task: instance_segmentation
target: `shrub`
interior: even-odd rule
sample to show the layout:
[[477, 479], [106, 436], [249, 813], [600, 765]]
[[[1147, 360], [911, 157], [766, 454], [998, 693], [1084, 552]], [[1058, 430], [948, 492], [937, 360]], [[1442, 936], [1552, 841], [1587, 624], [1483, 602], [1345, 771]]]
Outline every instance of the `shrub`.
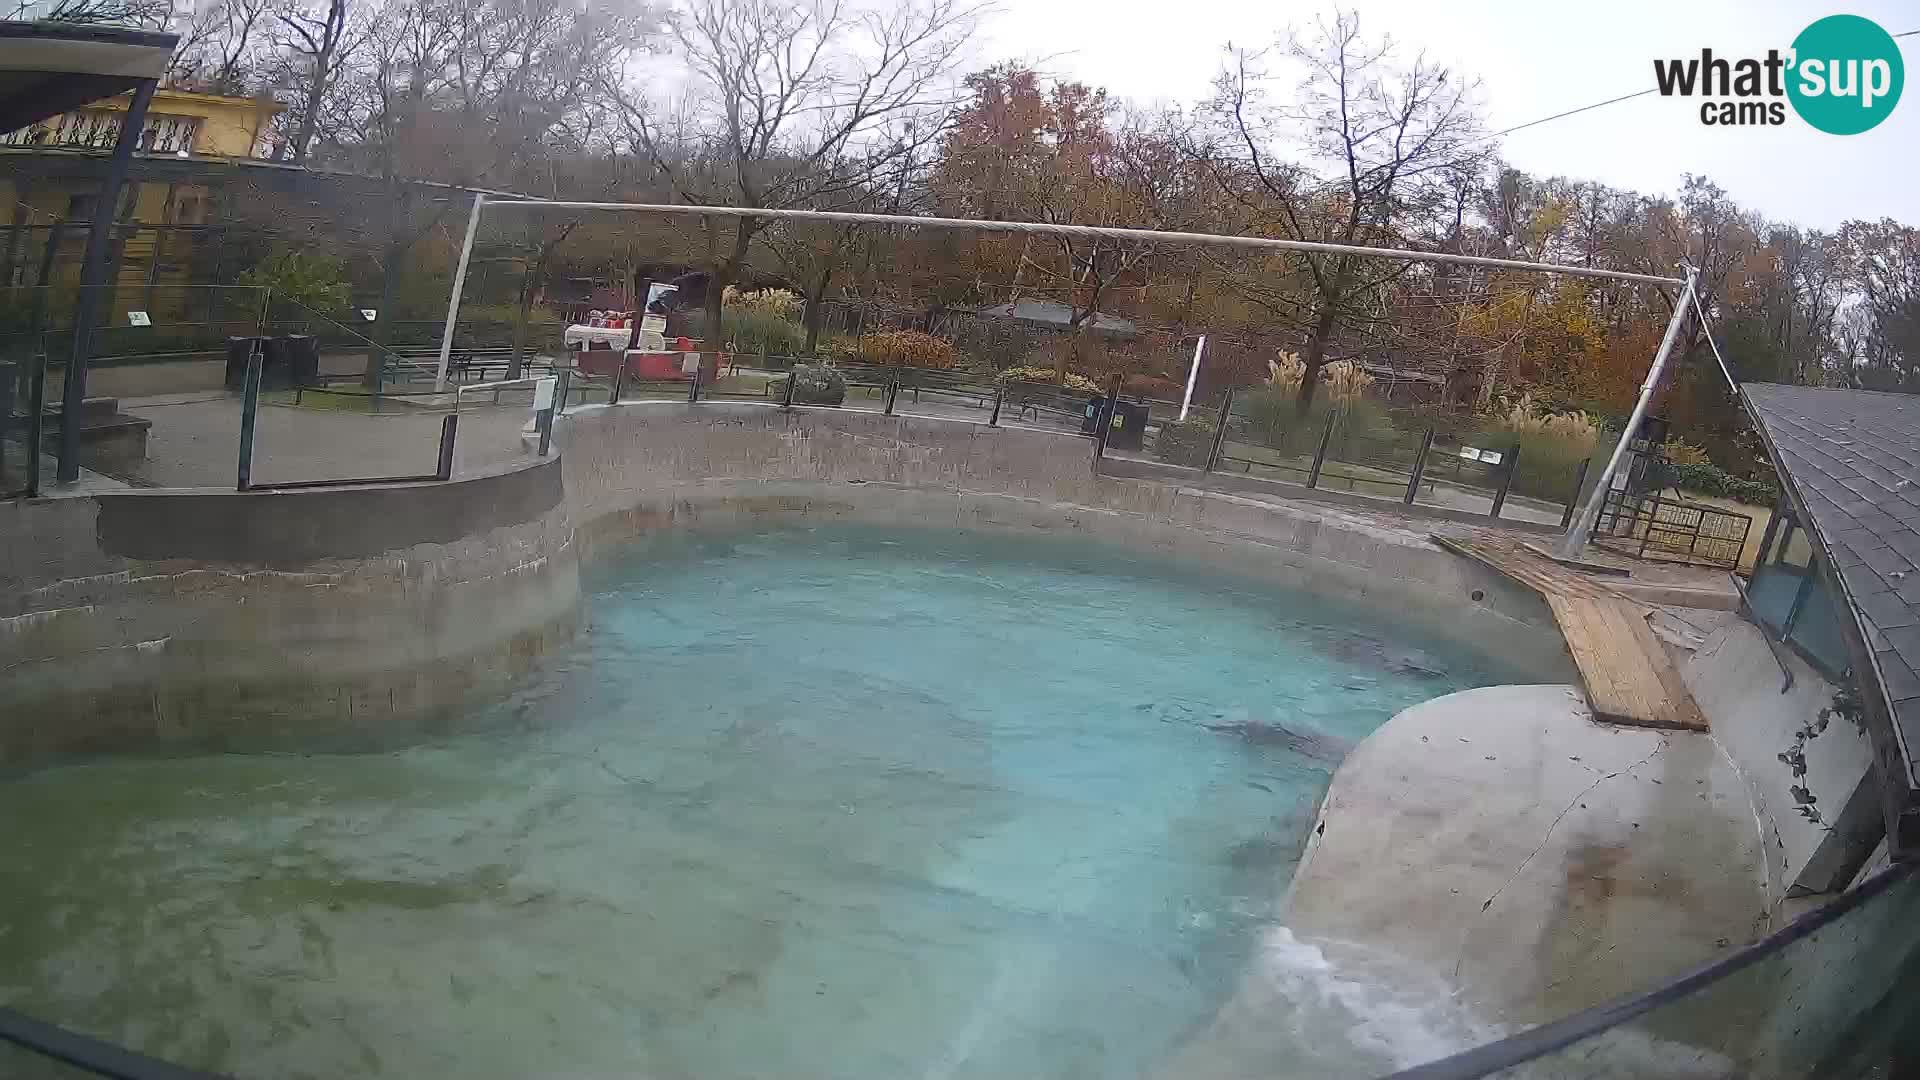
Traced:
[[1253, 437], [1266, 446], [1294, 456], [1309, 456], [1315, 453], [1328, 423], [1329, 413], [1333, 413], [1333, 453], [1367, 442], [1391, 442], [1398, 434], [1383, 408], [1360, 396], [1343, 401], [1329, 394], [1317, 396], [1304, 416], [1299, 415], [1296, 399], [1298, 384], [1268, 382], [1253, 388], [1243, 396], [1245, 407], [1236, 407], [1237, 412], [1244, 412]]
[[796, 404], [837, 406], [843, 403], [847, 389], [844, 375], [830, 363], [806, 363], [795, 366], [789, 375], [772, 381], [769, 385], [769, 393], [784, 400], [786, 390], [786, 378], [795, 379], [792, 401]]
[[1662, 455], [1669, 461], [1677, 465], [1712, 465], [1711, 457], [1705, 449], [1679, 440], [1674, 440], [1663, 444]]
[[1668, 462], [1663, 484], [1703, 495], [1732, 499], [1744, 503], [1761, 506], [1772, 506], [1778, 501], [1779, 495], [1776, 487], [1763, 481], [1747, 480], [1733, 476], [1711, 463], [1690, 463]]
[[[1322, 365], [1320, 372], [1320, 385], [1316, 394], [1316, 400], [1322, 396], [1342, 404], [1359, 399], [1375, 380], [1356, 365], [1345, 360]], [[1277, 360], [1268, 360], [1269, 374], [1267, 385], [1291, 394], [1297, 394], [1305, 374], [1306, 365], [1295, 353], [1281, 352]]]
[[997, 377], [1004, 382], [1025, 382], [1060, 386], [1069, 391], [1083, 393], [1096, 394], [1104, 392], [1092, 379], [1069, 371], [1063, 381], [1057, 381], [1055, 369], [1029, 366], [1018, 366], [1002, 370]]
[[865, 335], [857, 339], [835, 339], [829, 342], [828, 353], [837, 359], [887, 366], [900, 366], [939, 370], [949, 370], [955, 366], [958, 354], [951, 343], [929, 334], [908, 330], [892, 330]]
[[1211, 450], [1214, 434], [1214, 425], [1195, 417], [1184, 421], [1167, 421], [1161, 425], [1155, 444], [1155, 455], [1160, 461], [1199, 468], [1203, 467]]
[[[719, 348], [744, 353], [764, 353], [768, 355], [799, 355], [804, 348], [805, 336], [804, 327], [776, 314], [748, 307], [735, 306], [723, 309]], [[707, 332], [704, 312], [695, 311], [687, 314], [685, 328], [687, 335], [705, 341], [712, 337]]]
[[1562, 503], [1573, 496], [1572, 484], [1581, 463], [1591, 458], [1604, 432], [1600, 423], [1584, 412], [1549, 413], [1528, 394], [1502, 403], [1502, 408], [1488, 417], [1475, 438], [1479, 445], [1506, 453], [1517, 443], [1519, 452], [1511, 489], [1514, 493]]
[[786, 289], [771, 289], [743, 292], [730, 285], [723, 290], [723, 315], [729, 309], [790, 319], [802, 310], [803, 304], [800, 296]]
[[243, 286], [265, 287], [270, 290], [270, 301], [276, 305], [286, 302], [299, 305], [313, 312], [331, 317], [343, 313], [349, 302], [351, 291], [340, 262], [324, 256], [288, 249], [271, 254], [240, 275], [236, 281]]

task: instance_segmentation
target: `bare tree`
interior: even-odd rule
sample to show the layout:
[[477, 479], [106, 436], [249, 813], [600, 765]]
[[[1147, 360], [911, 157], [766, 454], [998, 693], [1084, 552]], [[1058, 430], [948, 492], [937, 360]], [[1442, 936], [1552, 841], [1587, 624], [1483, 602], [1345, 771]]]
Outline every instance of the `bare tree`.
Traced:
[[[1475, 86], [1421, 55], [1404, 67], [1393, 63], [1390, 38], [1371, 45], [1362, 37], [1357, 15], [1342, 11], [1307, 37], [1293, 39], [1285, 54], [1304, 74], [1292, 100], [1272, 101], [1267, 54], [1238, 50], [1218, 80], [1212, 110], [1218, 133], [1203, 151], [1221, 188], [1238, 204], [1248, 226], [1276, 232], [1287, 239], [1370, 246], [1405, 244], [1425, 217], [1448, 204], [1448, 181], [1483, 153], [1474, 100]], [[1331, 342], [1343, 328], [1364, 322], [1379, 309], [1378, 292], [1408, 267], [1365, 257], [1328, 253], [1300, 253], [1289, 258], [1302, 272], [1297, 276], [1241, 275], [1247, 297], [1304, 333], [1302, 378], [1297, 403], [1302, 412], [1310, 406]]]
[[277, 63], [281, 68], [282, 81], [293, 99], [293, 132], [276, 147], [275, 160], [305, 161], [330, 93], [335, 89], [356, 47], [364, 40], [365, 26], [355, 28], [351, 22], [348, 0], [320, 0], [319, 4], [295, 0], [274, 12], [280, 29]]
[[[680, 57], [691, 69], [697, 86], [685, 109], [674, 111], [618, 80], [610, 82], [629, 148], [653, 161], [682, 202], [771, 208], [832, 207], [884, 188], [939, 134], [937, 114], [953, 101], [953, 78], [980, 11], [959, 0], [910, 0], [890, 8], [858, 10], [841, 0], [693, 0], [672, 26]], [[706, 312], [710, 334], [719, 330], [722, 290], [736, 280], [765, 221], [738, 217], [727, 227], [709, 223]]]
[[15, 0], [11, 3], [0, 3], [0, 19], [7, 21], [30, 21], [41, 20], [86, 25], [109, 25], [148, 29], [161, 29], [167, 27], [176, 14], [171, 0], [51, 0]]
[[271, 17], [271, 0], [207, 0], [194, 8], [180, 27], [181, 41], [169, 63], [168, 77], [171, 82], [218, 94], [244, 95], [260, 61], [263, 42]]

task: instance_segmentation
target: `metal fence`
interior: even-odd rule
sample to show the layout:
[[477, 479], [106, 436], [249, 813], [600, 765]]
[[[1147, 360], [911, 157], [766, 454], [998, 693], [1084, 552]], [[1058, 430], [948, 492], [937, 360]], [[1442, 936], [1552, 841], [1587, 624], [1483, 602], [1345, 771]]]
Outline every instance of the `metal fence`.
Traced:
[[[78, 290], [69, 286], [0, 289], [0, 497], [37, 494], [54, 477], [53, 461], [70, 452], [84, 482], [95, 486], [200, 487], [233, 484], [238, 489], [449, 478], [457, 456], [476, 463], [520, 454], [519, 419], [474, 412], [464, 421], [450, 417], [455, 399], [435, 385], [440, 345], [399, 348], [380, 342], [354, 312], [319, 312], [263, 287], [166, 286], [138, 297], [153, 307], [130, 307], [122, 300], [92, 305], [100, 316], [84, 329], [75, 324]], [[511, 350], [454, 343], [448, 374], [461, 382], [525, 375], [551, 364], [516, 360]], [[66, 438], [69, 359], [79, 349], [91, 356], [70, 442]], [[521, 407], [530, 391], [517, 387], [493, 393], [487, 406]]]
[[[1153, 428], [1154, 455], [1161, 461], [1262, 479], [1489, 518], [1564, 527], [1575, 507], [1586, 472], [1586, 460], [1531, 459], [1518, 439], [1496, 433], [1464, 433], [1384, 411], [1368, 402], [1323, 402], [1303, 412], [1256, 389], [1252, 394], [1227, 395], [1189, 414], [1189, 421]], [[1212, 439], [1204, 440], [1193, 424], [1213, 423]], [[1197, 449], [1204, 441], [1213, 449], [1204, 455]]]
[[1668, 498], [1656, 493], [1635, 494], [1613, 489], [1606, 494], [1593, 538], [1602, 546], [1643, 558], [1729, 569], [1739, 568], [1753, 522], [1747, 515], [1681, 499]]

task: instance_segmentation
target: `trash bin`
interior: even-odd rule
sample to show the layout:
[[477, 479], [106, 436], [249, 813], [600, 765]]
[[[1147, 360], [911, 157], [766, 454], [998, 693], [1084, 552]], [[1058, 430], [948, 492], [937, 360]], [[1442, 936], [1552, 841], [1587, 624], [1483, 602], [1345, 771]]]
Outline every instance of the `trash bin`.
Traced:
[[1142, 446], [1151, 407], [1147, 403], [1117, 401], [1107, 437], [1107, 446], [1114, 449], [1139, 450]]
[[319, 339], [313, 335], [296, 334], [287, 336], [285, 340], [285, 350], [287, 362], [287, 373], [292, 385], [304, 387], [318, 385]]
[[256, 344], [264, 339], [251, 336], [229, 337], [227, 341], [224, 387], [228, 390], [237, 392], [244, 389], [245, 375], [251, 354]]
[[[1141, 450], [1150, 407], [1143, 403], [1115, 401], [1106, 436], [1106, 445], [1112, 449]], [[1096, 396], [1088, 399], [1083, 409], [1080, 433], [1089, 436], [1098, 436], [1100, 419], [1106, 411], [1106, 397]]]
[[1080, 433], [1089, 436], [1096, 436], [1099, 431], [1099, 420], [1105, 408], [1105, 396], [1092, 396], [1087, 399], [1082, 411], [1082, 420]]

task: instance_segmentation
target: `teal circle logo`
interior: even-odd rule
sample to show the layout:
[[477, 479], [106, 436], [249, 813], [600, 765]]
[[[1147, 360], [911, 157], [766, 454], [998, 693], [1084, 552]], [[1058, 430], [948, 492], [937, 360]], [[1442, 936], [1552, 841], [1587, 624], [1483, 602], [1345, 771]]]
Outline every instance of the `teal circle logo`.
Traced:
[[1794, 109], [1805, 121], [1823, 132], [1840, 135], [1860, 134], [1876, 126], [1890, 114], [1900, 98], [1904, 80], [1903, 60], [1897, 42], [1875, 22], [1856, 15], [1833, 15], [1816, 21], [1803, 30], [1793, 42], [1794, 61], [1786, 90]]

